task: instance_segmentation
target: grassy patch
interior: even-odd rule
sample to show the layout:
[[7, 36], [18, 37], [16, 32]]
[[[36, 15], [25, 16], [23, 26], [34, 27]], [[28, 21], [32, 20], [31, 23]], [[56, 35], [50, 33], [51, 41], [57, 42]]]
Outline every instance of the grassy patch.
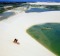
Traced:
[[2, 8], [0, 9], [0, 13], [2, 13], [6, 10], [3, 8]]

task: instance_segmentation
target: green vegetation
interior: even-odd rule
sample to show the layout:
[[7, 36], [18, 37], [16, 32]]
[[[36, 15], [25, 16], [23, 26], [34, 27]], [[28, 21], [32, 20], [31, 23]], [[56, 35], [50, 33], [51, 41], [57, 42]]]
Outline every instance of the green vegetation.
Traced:
[[46, 6], [46, 8], [56, 10], [60, 10], [60, 5], [56, 6], [58, 5], [50, 5]]
[[2, 13], [6, 10], [3, 8], [2, 8], [0, 9], [0, 13]]
[[25, 7], [30, 8], [28, 7], [29, 5], [25, 3], [3, 3], [1, 4], [0, 5], [0, 13], [4, 13], [2, 12], [13, 9], [19, 7]]
[[35, 39], [40, 43], [50, 50], [51, 51], [57, 55], [60, 56], [60, 23], [47, 23], [45, 24], [39, 25], [35, 25], [31, 27], [28, 29], [27, 28], [27, 33], [28, 33]]

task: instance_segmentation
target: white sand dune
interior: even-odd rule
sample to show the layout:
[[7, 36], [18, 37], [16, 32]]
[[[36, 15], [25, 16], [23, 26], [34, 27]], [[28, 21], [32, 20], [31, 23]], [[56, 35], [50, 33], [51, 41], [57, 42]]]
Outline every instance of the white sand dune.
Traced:
[[29, 3], [31, 4], [42, 5], [60, 5], [60, 3], [56, 2], [37, 2], [35, 3]]
[[[35, 40], [27, 33], [26, 34], [26, 29], [27, 29], [31, 26], [36, 24], [40, 24], [50, 22], [55, 22], [60, 23], [60, 11], [53, 11], [49, 12], [37, 13], [24, 13], [24, 12], [16, 14], [17, 15], [12, 16], [7, 19], [0, 21], [0, 56], [57, 56], [51, 52], [50, 51], [40, 44]], [[21, 45], [16, 45], [18, 44], [13, 43], [14, 38], [17, 38], [19, 40], [20, 44]]]

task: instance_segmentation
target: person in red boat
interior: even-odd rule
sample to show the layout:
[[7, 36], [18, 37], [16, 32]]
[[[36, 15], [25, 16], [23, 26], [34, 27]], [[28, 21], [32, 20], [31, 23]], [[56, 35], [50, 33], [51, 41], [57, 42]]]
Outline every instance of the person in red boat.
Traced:
[[15, 38], [13, 42], [17, 44], [21, 44], [17, 41], [19, 40]]

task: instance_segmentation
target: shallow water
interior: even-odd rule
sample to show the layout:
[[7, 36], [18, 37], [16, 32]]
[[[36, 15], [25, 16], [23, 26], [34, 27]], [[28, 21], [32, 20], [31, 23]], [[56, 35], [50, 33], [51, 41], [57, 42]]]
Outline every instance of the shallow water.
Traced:
[[35, 39], [40, 43], [50, 50], [54, 53], [59, 56], [60, 54], [60, 23], [47, 23], [45, 24], [37, 25], [30, 27], [27, 31], [32, 37], [33, 38]]
[[[44, 8], [40, 8], [41, 6], [38, 7], [36, 6], [35, 8], [34, 6], [33, 7], [31, 6], [31, 8], [25, 11], [27, 13], [31, 13], [31, 12], [47, 12], [47, 11], [60, 11], [60, 6], [43, 6]], [[34, 7], [34, 8], [33, 7]]]

